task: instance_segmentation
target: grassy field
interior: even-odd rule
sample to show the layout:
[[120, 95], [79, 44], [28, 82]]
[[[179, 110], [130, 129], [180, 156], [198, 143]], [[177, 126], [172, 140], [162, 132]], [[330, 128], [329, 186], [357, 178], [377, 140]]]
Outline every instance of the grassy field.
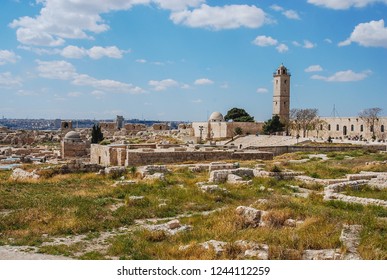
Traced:
[[[363, 226], [359, 253], [363, 259], [387, 259], [387, 221], [387, 208], [344, 203], [339, 201], [323, 201], [322, 195], [316, 192], [306, 198], [292, 196], [295, 191], [291, 186], [297, 185], [318, 191], [322, 190], [323, 186], [306, 184], [301, 182], [264, 178], [254, 178], [251, 184], [242, 185], [220, 184], [228, 192], [218, 191], [211, 193], [202, 192], [195, 183], [208, 181], [208, 172], [192, 173], [186, 168], [171, 167], [172, 172], [166, 175], [166, 181], [143, 181], [123, 186], [112, 186], [115, 181], [111, 178], [93, 174], [76, 174], [58, 175], [36, 181], [17, 182], [10, 179], [10, 171], [0, 171], [0, 245], [31, 246], [42, 253], [62, 255], [82, 259], [238, 259], [240, 250], [233, 242], [240, 240], [252, 241], [269, 246], [269, 259], [300, 259], [305, 249], [326, 249], [341, 248], [339, 237], [343, 224], [359, 224]], [[286, 154], [264, 163], [269, 170], [275, 166], [283, 170], [288, 169], [302, 171], [315, 178], [339, 178], [348, 173], [356, 173], [362, 170], [387, 171], [386, 165], [366, 165], [366, 161], [387, 161], [387, 154], [352, 151], [353, 152], [328, 154], [328, 160], [314, 159], [304, 163], [289, 163], [289, 159], [301, 159], [309, 157], [304, 153]], [[235, 214], [235, 208], [240, 205], [253, 207], [270, 212], [269, 223], [266, 227], [250, 228], [241, 226]], [[149, 231], [138, 225], [138, 220], [155, 219], [160, 224], [178, 217], [182, 224], [192, 226], [191, 230], [172, 235], [168, 235], [161, 231]], [[220, 255], [213, 250], [205, 250], [198, 244], [209, 240], [220, 240], [230, 244]], [[365, 188], [360, 191], [351, 191], [353, 195], [387, 200], [386, 192]], [[281, 226], [287, 218], [304, 221], [301, 225], [293, 228]], [[241, 166], [253, 166], [258, 162], [241, 162]], [[135, 179], [136, 174], [127, 173], [126, 179]], [[181, 246], [188, 246], [188, 250], [181, 250]], [[144, 197], [135, 201], [132, 197]]]

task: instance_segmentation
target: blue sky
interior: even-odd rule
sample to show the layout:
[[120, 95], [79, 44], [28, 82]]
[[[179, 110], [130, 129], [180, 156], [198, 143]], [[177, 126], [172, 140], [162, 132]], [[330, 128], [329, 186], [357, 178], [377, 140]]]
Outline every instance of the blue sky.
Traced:
[[77, 0], [3, 0], [0, 14], [0, 117], [14, 118], [113, 119], [117, 114], [129, 118], [164, 120], [203, 121], [214, 111], [225, 113], [233, 107], [245, 108], [258, 121], [270, 119], [272, 108], [272, 74], [282, 62], [292, 72], [291, 91], [291, 108], [318, 108], [321, 116], [331, 116], [334, 105], [340, 116], [355, 116], [364, 108], [381, 107], [387, 115], [387, 0], [315, 0], [269, 1], [227, 0], [223, 1], [197, 0], [112, 0], [99, 1]]

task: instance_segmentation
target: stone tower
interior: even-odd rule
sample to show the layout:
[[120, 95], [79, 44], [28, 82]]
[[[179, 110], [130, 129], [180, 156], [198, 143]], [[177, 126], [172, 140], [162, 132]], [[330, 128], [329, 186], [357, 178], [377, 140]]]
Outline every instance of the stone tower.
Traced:
[[287, 68], [282, 64], [281, 64], [273, 75], [274, 79], [273, 102], [273, 116], [278, 115], [280, 118], [281, 122], [285, 123], [289, 121], [290, 107], [290, 79], [291, 75]]

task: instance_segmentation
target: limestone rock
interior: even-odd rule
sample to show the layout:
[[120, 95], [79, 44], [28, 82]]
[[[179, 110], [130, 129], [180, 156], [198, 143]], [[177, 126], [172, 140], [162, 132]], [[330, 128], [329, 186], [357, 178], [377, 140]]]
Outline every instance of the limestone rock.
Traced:
[[341, 259], [341, 255], [338, 249], [326, 249], [322, 250], [305, 250], [303, 254], [303, 260], [339, 260]]
[[238, 206], [236, 209], [236, 213], [240, 218], [241, 216], [244, 225], [246, 226], [257, 227], [261, 225], [261, 219], [262, 217], [265, 213], [265, 211], [260, 210], [250, 207], [242, 206]]
[[145, 176], [144, 179], [145, 180], [159, 180], [163, 181], [165, 180], [165, 176], [164, 173], [153, 173], [155, 174], [150, 174]]
[[11, 176], [12, 179], [15, 180], [25, 180], [32, 179], [36, 180], [40, 178], [40, 177], [37, 173], [36, 175], [36, 170], [35, 170], [31, 172], [26, 171], [20, 168], [15, 168], [12, 173]]

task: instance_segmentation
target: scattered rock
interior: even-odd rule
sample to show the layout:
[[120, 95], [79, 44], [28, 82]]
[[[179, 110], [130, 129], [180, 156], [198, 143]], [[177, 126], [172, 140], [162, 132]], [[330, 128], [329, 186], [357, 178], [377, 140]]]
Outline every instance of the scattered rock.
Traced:
[[362, 225], [344, 225], [341, 233], [340, 240], [342, 243], [346, 248], [346, 252], [343, 258], [343, 259], [348, 260], [361, 260], [360, 255], [359, 255], [357, 250], [360, 243], [360, 233], [362, 229]]
[[261, 223], [261, 219], [266, 212], [264, 211], [255, 209], [255, 208], [243, 206], [238, 206], [236, 209], [236, 214], [243, 219], [242, 220], [242, 221], [245, 226], [258, 227]]
[[339, 249], [325, 249], [321, 250], [306, 250], [304, 251], [302, 259], [305, 260], [339, 260], [341, 259], [341, 255], [339, 251]]
[[146, 180], [159, 180], [163, 181], [165, 180], [165, 176], [164, 173], [153, 173], [155, 174], [150, 174], [145, 176], [143, 179]]
[[36, 170], [34, 170], [31, 172], [26, 171], [20, 168], [15, 168], [12, 173], [11, 175], [11, 179], [16, 180], [26, 180], [31, 179], [36, 180], [40, 178], [40, 177], [36, 172]]

